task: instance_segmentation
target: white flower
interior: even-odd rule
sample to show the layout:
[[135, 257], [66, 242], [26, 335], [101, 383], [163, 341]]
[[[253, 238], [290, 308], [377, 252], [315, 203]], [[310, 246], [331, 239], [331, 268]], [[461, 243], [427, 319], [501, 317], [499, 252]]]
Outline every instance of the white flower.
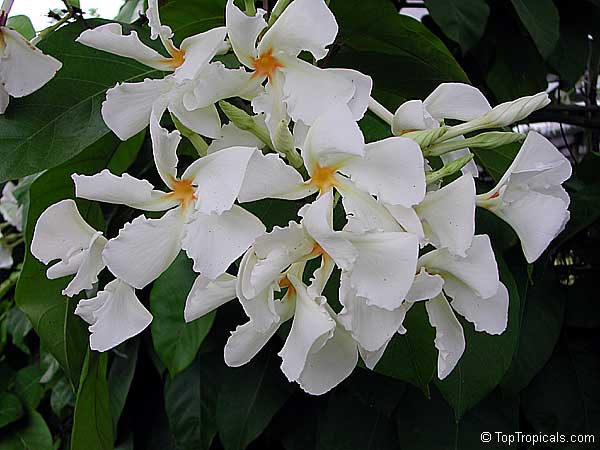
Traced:
[[[159, 119], [166, 108], [171, 111], [184, 125], [197, 133], [212, 137], [218, 137], [220, 121], [214, 102], [222, 98], [238, 95], [248, 95], [258, 87], [244, 70], [229, 70], [221, 63], [210, 63], [214, 56], [227, 50], [225, 27], [219, 27], [183, 40], [180, 48], [176, 48], [171, 39], [173, 34], [170, 28], [160, 23], [157, 0], [149, 0], [147, 14], [150, 24], [152, 39], [159, 38], [170, 56], [166, 57], [141, 42], [135, 31], [123, 36], [121, 24], [110, 23], [83, 32], [76, 40], [82, 44], [118, 55], [134, 59], [152, 68], [173, 73], [162, 79], [147, 79], [142, 82], [120, 84], [107, 91], [107, 96], [102, 108], [102, 115], [109, 128], [123, 141], [143, 130], [148, 124], [154, 109]], [[197, 89], [210, 94], [198, 99], [195, 94]]]
[[[276, 155], [256, 156], [250, 165], [240, 193], [240, 202], [246, 202], [266, 198], [300, 199], [318, 191], [322, 195], [335, 189], [341, 193], [345, 210], [353, 223], [353, 231], [383, 230], [390, 231], [401, 231], [400, 227], [380, 202], [409, 207], [419, 203], [424, 197], [426, 188], [423, 157], [419, 146], [412, 140], [400, 137], [393, 137], [365, 145], [363, 136], [351, 113], [345, 105], [334, 104], [318, 117], [301, 140], [302, 157], [310, 178], [305, 182], [298, 172], [286, 164]], [[296, 124], [295, 133], [299, 134], [296, 128], [304, 129]]]
[[[484, 235], [475, 235], [471, 248], [466, 253], [466, 257], [453, 256], [445, 249], [434, 250], [420, 257], [418, 263], [420, 271], [402, 309], [407, 312], [415, 301], [426, 300], [426, 309], [431, 323], [436, 329], [435, 345], [439, 352], [438, 361], [438, 378], [443, 379], [449, 375], [460, 359], [465, 349], [465, 340], [462, 326], [456, 317], [454, 310], [474, 325], [475, 330], [495, 335], [503, 333], [506, 329], [508, 318], [509, 296], [506, 288], [499, 280], [497, 266], [488, 236]], [[440, 276], [443, 281], [443, 292], [438, 289], [441, 287]], [[451, 303], [447, 301], [446, 295], [452, 298]], [[400, 327], [401, 333], [406, 331]]]
[[17, 186], [9, 181], [4, 186], [0, 200], [0, 215], [11, 225], [19, 231], [22, 231], [23, 219], [23, 207], [18, 202], [14, 195], [14, 191]]
[[267, 31], [257, 45], [257, 40], [267, 25], [263, 17], [266, 11], [259, 9], [254, 17], [249, 17], [234, 5], [233, 0], [228, 0], [226, 8], [226, 24], [229, 38], [234, 51], [241, 63], [253, 70], [253, 77], [260, 81], [267, 80], [266, 91], [253, 100], [254, 112], [266, 112], [267, 124], [272, 134], [281, 120], [287, 120], [288, 113], [292, 120], [312, 124], [319, 114], [336, 101], [348, 105], [357, 121], [362, 117], [366, 109], [372, 85], [370, 78], [356, 71], [345, 69], [321, 69], [299, 58], [300, 51], [309, 51], [318, 62], [328, 53], [326, 47], [334, 42], [338, 29], [335, 18], [323, 0], [294, 0]]
[[46, 265], [57, 259], [61, 260], [47, 269], [47, 278], [54, 279], [75, 274], [74, 278], [63, 291], [63, 295], [71, 297], [84, 290], [92, 289], [94, 284], [98, 281], [98, 275], [105, 266], [102, 260], [101, 253], [107, 241], [101, 232], [95, 230], [85, 222], [78, 212], [76, 204], [73, 200], [67, 199], [50, 206], [41, 214], [36, 224], [31, 245], [31, 254]]
[[418, 100], [411, 100], [404, 103], [397, 109], [393, 117], [392, 130], [394, 134], [399, 135], [408, 131], [423, 130], [437, 128], [444, 119], [453, 119], [463, 121], [468, 121], [476, 118], [490, 111], [491, 107], [485, 97], [478, 88], [462, 83], [441, 83], [424, 101]]
[[429, 243], [433, 244], [436, 248], [446, 248], [453, 254], [464, 257], [466, 251], [471, 245], [475, 230], [475, 184], [471, 174], [466, 174], [438, 190], [427, 192], [422, 202], [410, 209], [400, 205], [387, 205], [388, 210], [406, 231], [416, 234], [420, 239], [422, 245]]
[[151, 322], [153, 318], [151, 314], [140, 302], [136, 296], [133, 288], [121, 280], [115, 279], [109, 283], [93, 298], [80, 300], [74, 313], [90, 324], [90, 346], [92, 350], [103, 352], [112, 348], [143, 331]]
[[117, 237], [109, 241], [103, 252], [103, 258], [111, 273], [139, 290], [154, 280], [167, 269], [183, 248], [194, 261], [194, 270], [213, 280], [225, 272], [229, 265], [244, 252], [265, 229], [261, 222], [253, 215], [234, 203], [240, 189], [249, 160], [257, 150], [249, 147], [231, 147], [199, 159], [190, 165], [179, 179], [176, 168], [178, 161], [176, 150], [181, 139], [179, 131], [169, 132], [159, 126], [157, 117], [153, 113], [150, 126], [156, 166], [161, 177], [171, 191], [167, 193], [156, 190], [147, 180], [140, 180], [125, 174], [119, 178], [106, 170], [93, 176], [73, 175], [77, 197], [117, 204], [121, 204], [148, 211], [168, 211], [159, 219], [149, 219], [141, 215], [124, 226]]
[[239, 275], [242, 280], [242, 294], [247, 298], [252, 298], [273, 284], [290, 264], [321, 256], [323, 260], [333, 262], [347, 274], [351, 287], [370, 304], [389, 310], [393, 310], [400, 306], [410, 286], [416, 267], [418, 252], [418, 241], [415, 235], [401, 231], [356, 233], [348, 231], [333, 231], [332, 226], [332, 208], [333, 196], [330, 190], [324, 194], [312, 204], [304, 207], [300, 212], [303, 217], [302, 224], [291, 223], [287, 228], [275, 228], [272, 232], [258, 238], [251, 250], [255, 256], [252, 262], [241, 268]]
[[0, 14], [0, 114], [4, 113], [9, 103], [9, 97], [24, 97], [38, 90], [54, 77], [57, 71], [62, 67], [62, 63], [54, 58], [44, 54], [31, 43], [17, 32], [5, 26], [10, 7], [10, 3], [8, 6], [3, 5]]
[[552, 143], [538, 133], [530, 131], [514, 161], [494, 189], [477, 197], [477, 205], [488, 209], [512, 226], [520, 239], [523, 251], [528, 262], [534, 262], [563, 229], [570, 216], [568, 209], [570, 198], [561, 185], [565, 181], [571, 176], [572, 168], [569, 162]]

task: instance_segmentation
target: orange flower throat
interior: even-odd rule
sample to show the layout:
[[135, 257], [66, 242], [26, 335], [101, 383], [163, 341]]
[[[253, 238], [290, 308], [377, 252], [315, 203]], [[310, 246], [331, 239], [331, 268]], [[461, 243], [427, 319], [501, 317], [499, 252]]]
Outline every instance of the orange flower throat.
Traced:
[[272, 55], [272, 49], [269, 50], [253, 60], [252, 65], [255, 70], [251, 78], [262, 77], [266, 76], [270, 82], [271, 82], [276, 70], [279, 68], [283, 67], [283, 65], [277, 58]]
[[184, 209], [190, 204], [197, 198], [195, 194], [195, 189], [192, 184], [192, 179], [183, 179], [181, 180], [173, 180], [173, 189], [171, 193], [167, 194], [167, 197], [179, 202]]
[[322, 167], [317, 165], [310, 180], [309, 179], [309, 184], [317, 187], [322, 195], [323, 194], [333, 187], [337, 185], [337, 181], [335, 175], [339, 167], [333, 166], [328, 166]]

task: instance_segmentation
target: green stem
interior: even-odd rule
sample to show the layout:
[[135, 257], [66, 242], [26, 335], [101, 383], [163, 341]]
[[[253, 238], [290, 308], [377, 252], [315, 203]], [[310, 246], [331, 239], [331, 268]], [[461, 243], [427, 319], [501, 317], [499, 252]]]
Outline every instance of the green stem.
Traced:
[[182, 136], [186, 137], [191, 143], [194, 147], [201, 158], [207, 155], [208, 144], [206, 142], [202, 137], [182, 124], [176, 116], [171, 113], [171, 117], [176, 127], [180, 132]]
[[256, 14], [256, 8], [254, 0], [245, 0], [245, 11], [248, 16], [255, 16]]
[[43, 30], [33, 39], [31, 41], [32, 45], [37, 45], [40, 41], [48, 37], [49, 35], [74, 16], [74, 12], [72, 6], [67, 14], [53, 25]]
[[283, 12], [290, 2], [290, 0], [278, 0], [273, 9], [271, 13], [268, 21], [268, 25], [269, 27], [273, 25], [278, 18]]
[[225, 101], [219, 101], [219, 105], [224, 114], [225, 114], [234, 125], [243, 130], [250, 132], [260, 139], [266, 146], [268, 151], [272, 151], [274, 147], [269, 134], [269, 131], [255, 122], [252, 117], [243, 110]]
[[4, 297], [17, 282], [21, 273], [22, 265], [23, 264], [19, 264], [14, 272], [11, 273], [7, 279], [0, 283], [0, 300]]
[[423, 152], [425, 156], [438, 156], [452, 151], [469, 147], [487, 150], [495, 148], [515, 142], [520, 142], [524, 140], [526, 136], [520, 133], [506, 132], [488, 132], [467, 138], [436, 143], [424, 149]]
[[21, 237], [21, 238], [12, 243], [7, 246], [11, 249], [12, 249], [17, 246], [24, 242], [24, 237]]

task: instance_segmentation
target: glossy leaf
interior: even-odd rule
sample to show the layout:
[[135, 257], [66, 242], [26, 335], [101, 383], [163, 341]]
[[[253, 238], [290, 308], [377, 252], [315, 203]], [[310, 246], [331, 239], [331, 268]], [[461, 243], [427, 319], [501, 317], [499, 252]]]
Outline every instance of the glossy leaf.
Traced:
[[431, 16], [449, 38], [460, 44], [464, 53], [469, 50], [482, 38], [489, 15], [490, 9], [485, 0], [426, 0], [426, 5]]
[[51, 434], [44, 420], [40, 414], [35, 411], [31, 411], [28, 416], [0, 430], [0, 450], [53, 450], [53, 443]]
[[467, 77], [443, 43], [419, 22], [409, 17], [398, 14], [392, 3], [386, 0], [376, 0], [369, 2], [357, 0], [333, 0], [330, 5], [339, 25], [337, 47], [332, 57], [324, 63], [329, 67], [344, 67], [353, 68], [371, 76], [374, 82], [374, 97], [383, 102], [390, 108], [396, 108], [402, 101], [412, 98], [423, 98], [440, 83], [446, 81], [467, 81]]
[[241, 450], [246, 448], [250, 442], [260, 435], [280, 408], [291, 394], [293, 387], [285, 378], [279, 368], [279, 360], [273, 351], [265, 350], [255, 357], [247, 364], [239, 368], [230, 368], [225, 372], [217, 402], [216, 418], [221, 442], [225, 450]]
[[21, 402], [18, 397], [12, 394], [8, 393], [0, 393], [0, 428], [4, 427], [9, 424], [23, 417], [24, 413], [24, 409]]
[[501, 279], [509, 291], [510, 300], [508, 326], [504, 333], [498, 336], [475, 331], [473, 325], [461, 319], [465, 335], [466, 347], [464, 354], [455, 368], [447, 378], [441, 381], [434, 377], [435, 383], [445, 399], [451, 405], [458, 421], [468, 411], [494, 390], [500, 383], [511, 364], [517, 345], [520, 317], [520, 299], [516, 283], [504, 260], [497, 256]]
[[76, 403], [73, 426], [71, 437], [71, 450], [85, 449], [90, 450], [113, 450], [113, 423], [110, 410], [109, 395], [106, 379], [107, 354], [103, 354], [89, 350], [84, 365]]
[[[27, 251], [22, 273], [18, 282], [15, 296], [17, 304], [27, 315], [44, 346], [59, 362], [75, 386], [79, 381], [83, 361], [88, 344], [86, 326], [82, 320], [73, 313], [78, 299], [64, 297], [61, 293], [68, 283], [68, 278], [48, 280], [45, 273], [47, 268]], [[108, 164], [117, 146], [117, 139], [112, 136], [107, 136], [73, 160], [47, 172], [36, 180], [30, 190], [31, 199], [25, 236], [26, 240], [26, 248], [29, 248], [37, 219], [48, 206], [63, 199], [74, 197], [74, 189], [70, 174], [75, 173], [92, 174], [98, 172]], [[94, 227], [101, 230], [103, 221], [98, 204], [82, 201], [78, 202], [82, 216]]]
[[42, 372], [39, 364], [37, 363], [25, 367], [17, 371], [14, 390], [16, 394], [20, 399], [24, 407], [29, 411], [35, 410], [38, 406], [44, 393], [44, 387], [41, 385], [40, 380], [42, 376]]
[[533, 39], [541, 55], [545, 58], [549, 56], [554, 49], [559, 37], [559, 15], [557, 9], [552, 0], [511, 0], [512, 3], [520, 19]]
[[162, 22], [170, 26], [173, 30], [175, 34], [175, 38], [179, 41], [194, 34], [200, 33], [216, 27], [224, 25], [224, 16], [226, 0], [204, 0], [200, 2], [191, 2], [187, 0], [171, 0], [160, 11]]
[[133, 338], [120, 345], [116, 350], [110, 368], [107, 381], [108, 385], [111, 416], [113, 420], [113, 429], [116, 435], [117, 425], [130, 390], [133, 379], [138, 358], [138, 353], [139, 339]]
[[162, 362], [173, 376], [186, 369], [193, 361], [204, 339], [212, 327], [215, 316], [214, 312], [189, 323], [184, 322], [183, 315], [186, 299], [194, 281], [198, 274], [193, 272], [191, 262], [184, 253], [181, 253], [168, 270], [163, 273], [154, 284], [150, 296], [150, 302], [152, 313], [154, 317], [151, 327], [154, 347]]
[[[140, 81], [144, 78], [159, 76], [159, 72], [128, 59], [92, 49], [75, 42], [75, 38], [88, 26], [97, 26], [105, 22], [98, 20], [89, 20], [70, 24], [53, 33], [39, 45], [40, 49], [60, 60], [64, 65], [56, 76], [40, 90], [24, 98], [12, 100], [5, 114], [0, 116], [0, 182], [9, 179], [14, 179], [56, 166], [73, 157], [109, 133], [101, 115], [100, 109], [107, 89], [119, 82]], [[149, 33], [141, 31], [141, 36]]]

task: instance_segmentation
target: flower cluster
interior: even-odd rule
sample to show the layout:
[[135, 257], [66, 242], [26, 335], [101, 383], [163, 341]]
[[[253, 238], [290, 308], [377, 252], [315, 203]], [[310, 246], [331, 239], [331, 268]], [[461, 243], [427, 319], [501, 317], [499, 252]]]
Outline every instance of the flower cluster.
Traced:
[[[44, 264], [59, 260], [48, 269], [48, 278], [75, 275], [64, 291], [67, 297], [90, 291], [93, 296], [80, 301], [75, 312], [90, 324], [90, 348], [103, 352], [144, 330], [154, 318], [135, 295], [161, 275], [183, 249], [198, 275], [188, 296], [183, 317], [190, 322], [237, 298], [249, 320], [233, 331], [224, 349], [226, 364], [241, 366], [254, 357], [284, 322], [293, 321], [280, 353], [282, 373], [312, 395], [325, 393], [350, 375], [360, 358], [373, 369], [396, 333], [406, 333], [403, 323], [415, 302], [423, 302], [436, 335], [434, 344], [438, 351], [438, 378], [443, 379], [455, 368], [466, 346], [459, 314], [474, 325], [476, 331], [500, 335], [507, 327], [509, 295], [501, 281], [489, 236], [475, 234], [475, 208], [486, 208], [511, 225], [519, 237], [527, 261], [536, 260], [569, 219], [569, 198], [561, 185], [571, 174], [570, 164], [550, 142], [537, 133], [473, 132], [507, 126], [549, 103], [545, 93], [492, 107], [478, 89], [463, 84], [443, 83], [427, 99], [407, 101], [393, 115], [371, 97], [372, 80], [354, 70], [318, 68], [339, 28], [324, 0], [280, 0], [267, 22], [263, 9], [250, 16], [228, 1], [225, 13], [226, 25], [185, 39], [176, 48], [172, 30], [160, 22], [157, 0], [149, 0], [147, 14], [152, 39], [159, 39], [168, 57], [143, 44], [135, 32], [124, 34], [120, 25], [112, 22], [81, 33], [79, 43], [120, 55], [169, 73], [163, 78], [120, 84], [109, 90], [101, 110], [106, 124], [123, 140], [150, 126], [155, 166], [166, 189], [126, 174], [118, 176], [106, 170], [94, 175], [73, 174], [76, 197], [154, 212], [151, 219], [141, 214], [109, 239], [85, 222], [70, 198], [49, 207], [37, 220], [30, 252]], [[469, 147], [489, 148], [524, 139], [518, 156], [493, 190], [477, 195], [474, 178], [479, 174]], [[267, 198], [305, 200], [296, 220], [268, 232], [260, 220], [242, 206], [246, 203]], [[393, 136], [367, 144], [357, 123], [368, 109], [390, 125]], [[176, 151], [183, 135], [212, 138], [199, 159], [181, 169]], [[341, 272], [337, 312], [323, 294], [334, 269]], [[222, 100], [233, 96], [249, 101], [255, 117]], [[228, 69], [218, 58], [231, 50], [242, 66]], [[99, 274], [106, 267], [115, 278], [94, 294]], [[178, 129], [171, 132], [160, 123], [168, 109]], [[346, 220], [340, 225], [333, 221], [335, 208], [344, 210]], [[231, 121], [222, 126], [216, 103]], [[228, 273], [239, 259], [237, 275]], [[433, 171], [440, 157], [444, 166]]]

